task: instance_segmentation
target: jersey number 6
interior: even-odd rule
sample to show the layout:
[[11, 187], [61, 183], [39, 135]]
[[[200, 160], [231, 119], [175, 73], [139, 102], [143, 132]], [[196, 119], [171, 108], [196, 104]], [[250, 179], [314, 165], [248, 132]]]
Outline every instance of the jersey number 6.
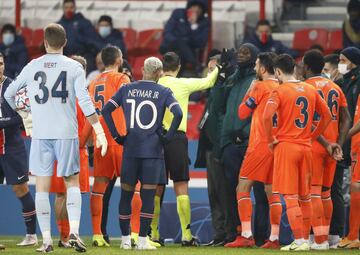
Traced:
[[[66, 103], [68, 95], [68, 91], [66, 89], [66, 83], [67, 73], [66, 71], [62, 71], [59, 75], [53, 86], [51, 90], [51, 96], [54, 98], [59, 97], [57, 98], [61, 98], [61, 103]], [[39, 104], [44, 104], [48, 101], [49, 97], [49, 90], [45, 85], [47, 81], [47, 77], [45, 72], [41, 71], [38, 71], [34, 76], [34, 81], [39, 81], [40, 79], [39, 88], [42, 92], [42, 97], [39, 96], [39, 94], [35, 96], [35, 101]], [[60, 85], [61, 83], [61, 87], [59, 91], [58, 88]]]

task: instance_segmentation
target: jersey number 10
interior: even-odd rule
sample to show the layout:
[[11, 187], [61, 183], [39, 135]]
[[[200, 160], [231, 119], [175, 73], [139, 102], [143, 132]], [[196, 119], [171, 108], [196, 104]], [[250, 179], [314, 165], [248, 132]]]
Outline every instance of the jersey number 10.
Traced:
[[[61, 98], [61, 103], [65, 104], [67, 100], [68, 94], [68, 92], [66, 88], [67, 73], [66, 71], [62, 71], [59, 75], [53, 86], [51, 90], [51, 96], [54, 98]], [[47, 86], [45, 86], [47, 81], [47, 77], [46, 73], [42, 71], [39, 71], [35, 73], [34, 78], [35, 81], [39, 81], [40, 79], [39, 88], [42, 92], [42, 97], [39, 96], [39, 94], [35, 96], [35, 101], [39, 104], [44, 104], [48, 101], [49, 97], [49, 90]], [[61, 84], [60, 90], [58, 90], [58, 89]]]
[[[130, 122], [130, 128], [134, 128], [135, 120], [138, 127], [145, 130], [149, 129], [153, 127], [156, 121], [157, 117], [157, 110], [155, 105], [152, 101], [146, 100], [141, 102], [137, 105], [136, 106], [136, 101], [133, 99], [128, 99], [125, 101], [131, 105]], [[152, 110], [152, 119], [149, 124], [143, 124], [140, 117], [140, 113], [142, 108], [147, 105], [150, 106]]]

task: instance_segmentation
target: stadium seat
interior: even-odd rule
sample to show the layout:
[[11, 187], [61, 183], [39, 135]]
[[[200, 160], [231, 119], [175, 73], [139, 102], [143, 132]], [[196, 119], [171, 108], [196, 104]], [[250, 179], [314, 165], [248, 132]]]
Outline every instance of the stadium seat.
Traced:
[[129, 54], [131, 55], [132, 50], [135, 48], [137, 39], [137, 31], [131, 28], [122, 28], [120, 29], [119, 29], [123, 34], [126, 47], [127, 47], [128, 53]]
[[28, 47], [28, 51], [30, 59], [33, 59], [38, 57], [45, 53], [43, 42], [44, 38], [44, 33], [43, 29], [37, 29], [33, 31], [32, 36], [32, 42], [30, 47]]
[[188, 127], [186, 135], [187, 135], [188, 139], [192, 140], [196, 140], [199, 139], [199, 131], [198, 126], [201, 120], [203, 112], [204, 112], [205, 106], [203, 103], [198, 103], [194, 104], [189, 104], [188, 109], [188, 119], [187, 124], [188, 122]]
[[335, 51], [336, 50], [341, 50], [343, 47], [343, 37], [342, 39], [343, 33], [342, 35], [342, 30], [338, 29], [340, 30], [337, 30], [329, 32], [329, 38], [328, 42], [327, 53], [331, 53]]
[[33, 30], [29, 28], [25, 27], [22, 27], [19, 32], [20, 32], [20, 35], [22, 35], [25, 41], [25, 43], [26, 47], [27, 47], [31, 46], [32, 42], [32, 38]]
[[293, 47], [296, 50], [302, 53], [306, 51], [312, 46], [316, 44], [321, 46], [325, 49], [327, 48], [328, 34], [328, 30], [320, 28], [316, 28], [312, 29], [305, 29], [296, 31], [294, 36]]
[[162, 38], [163, 29], [151, 29], [147, 30], [144, 30], [139, 32], [136, 48], [136, 54], [146, 55], [149, 54], [154, 54], [158, 53], [159, 48], [161, 44], [163, 37]]
[[42, 46], [44, 38], [44, 30], [42, 29], [37, 29], [33, 31], [32, 38], [32, 46]]
[[161, 55], [157, 54], [152, 54], [150, 55], [145, 55], [136, 57], [133, 61], [132, 69], [133, 71], [133, 76], [135, 80], [139, 80], [142, 79], [142, 69], [145, 59], [152, 56], [157, 57], [161, 59]]

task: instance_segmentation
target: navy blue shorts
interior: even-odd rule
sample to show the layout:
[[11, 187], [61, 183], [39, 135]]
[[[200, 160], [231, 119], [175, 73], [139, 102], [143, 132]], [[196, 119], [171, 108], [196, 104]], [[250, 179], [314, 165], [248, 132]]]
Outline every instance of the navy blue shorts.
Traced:
[[28, 177], [28, 170], [27, 155], [25, 150], [21, 151], [15, 152], [8, 152], [5, 154], [0, 156], [0, 167], [3, 172], [6, 179], [6, 183], [9, 185], [14, 185], [21, 184], [27, 182], [28, 182], [29, 178]]
[[152, 184], [157, 185], [157, 184], [165, 182], [166, 178], [165, 168], [165, 164], [164, 159], [154, 158], [140, 158], [124, 157], [122, 163], [121, 179], [121, 183], [124, 183], [133, 186], [135, 186], [138, 180], [143, 184]]

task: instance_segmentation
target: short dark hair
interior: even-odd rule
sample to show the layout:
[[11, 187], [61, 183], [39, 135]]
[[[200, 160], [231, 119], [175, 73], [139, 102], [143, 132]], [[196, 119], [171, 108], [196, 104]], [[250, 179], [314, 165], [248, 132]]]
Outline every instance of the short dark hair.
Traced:
[[308, 49], [311, 50], [317, 50], [323, 53], [324, 52], [324, 48], [320, 45], [318, 44], [314, 44]]
[[328, 54], [330, 55], [326, 55], [324, 58], [324, 62], [326, 63], [330, 63], [332, 65], [337, 66], [339, 62], [340, 61], [339, 56], [338, 54]]
[[274, 70], [274, 60], [275, 60], [277, 56], [278, 55], [272, 52], [264, 52], [266, 53], [262, 53], [258, 54], [257, 59], [258, 57], [261, 66], [263, 66], [268, 73], [273, 75], [275, 73]]
[[310, 50], [306, 52], [303, 58], [303, 61], [306, 66], [310, 69], [313, 74], [320, 74], [322, 71], [325, 64], [324, 58], [322, 54], [319, 50], [313, 49], [315, 50]]
[[115, 64], [117, 58], [121, 57], [122, 55], [121, 51], [117, 46], [109, 45], [108, 45], [101, 50], [101, 56], [102, 62], [103, 62], [105, 67], [110, 66]]
[[259, 20], [256, 25], [256, 29], [260, 26], [264, 26], [265, 25], [271, 27], [271, 25], [269, 21], [265, 19], [261, 20]]
[[7, 23], [9, 24], [5, 24], [2, 28], [1, 33], [2, 34], [6, 32], [10, 32], [14, 34], [16, 33], [16, 29], [14, 25]]
[[111, 26], [112, 28], [113, 24], [112, 19], [110, 16], [106, 15], [102, 15], [102, 17], [101, 15], [98, 21], [98, 23], [103, 22], [103, 21], [108, 22]]
[[168, 52], [164, 54], [162, 62], [163, 64], [163, 70], [164, 72], [169, 71], [176, 71], [180, 65], [180, 57], [174, 52]]
[[63, 3], [64, 6], [66, 3], [73, 3], [75, 6], [76, 4], [75, 0], [64, 0]]
[[278, 68], [279, 69], [285, 74], [293, 74], [294, 72], [295, 64], [295, 60], [290, 55], [286, 54], [281, 54], [277, 56], [274, 62], [274, 69]]
[[59, 49], [65, 45], [66, 39], [66, 34], [65, 30], [60, 24], [52, 23], [48, 25], [47, 25], [44, 30], [44, 37], [47, 42], [48, 42], [50, 47], [57, 49]]

